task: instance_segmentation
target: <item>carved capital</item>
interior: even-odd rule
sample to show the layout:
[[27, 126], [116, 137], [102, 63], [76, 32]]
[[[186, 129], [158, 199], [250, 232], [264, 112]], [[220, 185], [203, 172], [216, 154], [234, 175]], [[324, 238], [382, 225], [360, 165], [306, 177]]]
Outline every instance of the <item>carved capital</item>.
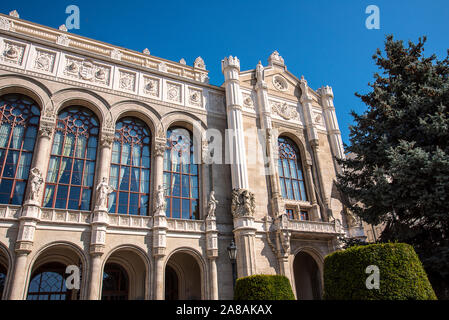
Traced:
[[33, 243], [32, 241], [17, 241], [15, 247], [15, 252], [20, 255], [21, 254], [28, 254], [32, 251]]
[[100, 143], [101, 147], [111, 148], [114, 141], [114, 135], [108, 134], [102, 134], [101, 136]]
[[247, 217], [253, 217], [255, 212], [255, 198], [253, 193], [248, 190], [244, 189], [234, 189], [232, 193], [232, 199], [231, 210], [234, 218]]
[[51, 123], [42, 122], [39, 129], [39, 136], [42, 137], [51, 138], [54, 130], [54, 124], [49, 124]]
[[90, 247], [90, 254], [94, 256], [100, 256], [104, 253], [105, 245], [103, 244], [91, 244]]
[[163, 157], [166, 149], [166, 144], [165, 140], [163, 141], [156, 141], [155, 146], [155, 155], [158, 157]]

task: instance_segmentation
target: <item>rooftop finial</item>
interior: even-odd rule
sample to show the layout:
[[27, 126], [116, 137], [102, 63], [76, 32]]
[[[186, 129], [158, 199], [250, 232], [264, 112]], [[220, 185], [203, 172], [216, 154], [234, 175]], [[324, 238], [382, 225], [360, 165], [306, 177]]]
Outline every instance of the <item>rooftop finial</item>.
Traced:
[[17, 10], [14, 10], [10, 12], [9, 15], [9, 16], [17, 18], [20, 18], [19, 14]]

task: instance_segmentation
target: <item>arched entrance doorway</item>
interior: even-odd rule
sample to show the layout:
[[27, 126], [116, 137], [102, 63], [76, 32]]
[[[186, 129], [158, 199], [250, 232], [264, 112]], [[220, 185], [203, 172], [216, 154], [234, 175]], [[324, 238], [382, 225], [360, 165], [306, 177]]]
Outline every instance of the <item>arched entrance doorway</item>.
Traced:
[[128, 300], [129, 292], [129, 281], [127, 272], [119, 265], [114, 263], [109, 263], [105, 265], [103, 276], [102, 300]]
[[200, 265], [192, 254], [184, 251], [180, 251], [173, 254], [168, 261], [165, 270], [165, 298], [168, 300], [199, 300], [203, 298], [202, 277], [202, 271]]
[[107, 259], [104, 266], [101, 293], [101, 300], [144, 300], [147, 289], [148, 269], [147, 264], [143, 259], [136, 249], [129, 247], [121, 248], [113, 252]]
[[318, 266], [314, 258], [309, 254], [305, 252], [299, 252], [295, 257], [293, 266], [294, 272], [297, 300], [320, 300], [322, 295], [321, 290], [321, 280], [320, 271]]
[[7, 282], [7, 278], [8, 272], [9, 262], [7, 250], [3, 248], [3, 247], [0, 243], [0, 300], [2, 300], [4, 294], [6, 296], [5, 290]]
[[[45, 249], [37, 258], [33, 265], [31, 275], [29, 279], [27, 294], [27, 300], [78, 300], [82, 297], [81, 292], [83, 285], [83, 259], [79, 253], [70, 245], [66, 244], [57, 244]], [[66, 280], [73, 272], [66, 273], [67, 266], [75, 266], [79, 268], [80, 283], [80, 288], [67, 288], [66, 284]], [[74, 284], [71, 280], [69, 284]]]
[[165, 278], [165, 300], [177, 300], [179, 299], [178, 288], [179, 283], [178, 276], [173, 268], [169, 266], [166, 267]]

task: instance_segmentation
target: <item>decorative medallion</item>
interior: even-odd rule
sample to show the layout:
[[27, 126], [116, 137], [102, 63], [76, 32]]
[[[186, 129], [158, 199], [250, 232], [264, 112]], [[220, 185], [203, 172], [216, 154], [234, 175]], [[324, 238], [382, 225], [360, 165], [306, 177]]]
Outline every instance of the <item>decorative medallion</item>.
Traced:
[[190, 88], [189, 91], [189, 101], [191, 105], [202, 107], [202, 94], [201, 90], [194, 89]]
[[181, 102], [181, 86], [177, 84], [169, 83], [167, 83], [167, 98], [168, 100], [177, 102]]
[[273, 84], [276, 89], [280, 91], [286, 91], [288, 87], [287, 81], [282, 77], [278, 75], [273, 77]]
[[144, 76], [144, 85], [143, 89], [144, 93], [152, 96], [157, 97], [159, 96], [159, 83], [160, 83], [158, 79], [147, 77]]
[[134, 91], [135, 87], [135, 74], [133, 73], [128, 72], [120, 71], [120, 76], [119, 85], [120, 89], [128, 90], [130, 91]]
[[79, 69], [79, 76], [84, 80], [85, 80], [89, 81], [93, 79], [95, 71], [94, 70], [94, 66], [92, 62], [88, 61], [83, 61]]
[[54, 63], [56, 54], [54, 53], [38, 50], [36, 52], [35, 67], [36, 69], [48, 72], [52, 72], [53, 70]]

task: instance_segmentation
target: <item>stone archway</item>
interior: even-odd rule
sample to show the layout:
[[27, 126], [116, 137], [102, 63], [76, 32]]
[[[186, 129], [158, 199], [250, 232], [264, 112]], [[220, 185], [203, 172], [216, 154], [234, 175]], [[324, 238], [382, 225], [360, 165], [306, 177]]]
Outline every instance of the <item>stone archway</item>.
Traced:
[[200, 300], [203, 296], [203, 292], [202, 270], [198, 262], [194, 256], [184, 251], [180, 251], [173, 254], [168, 260], [165, 271], [165, 295], [166, 299], [183, 300]]
[[146, 294], [148, 290], [148, 276], [149, 270], [147, 264], [137, 250], [130, 247], [125, 247], [115, 250], [106, 260], [103, 269], [103, 273], [101, 289], [101, 300], [142, 300], [146, 299]]
[[[69, 244], [62, 243], [52, 245], [40, 252], [32, 265], [31, 271], [27, 288], [27, 300], [76, 300], [83, 299], [82, 292], [85, 282], [85, 268], [87, 267], [83, 256], [75, 247]], [[80, 281], [79, 282], [80, 288], [67, 288], [66, 283], [67, 277], [73, 273], [70, 270], [66, 273], [68, 266], [76, 266], [79, 270]]]
[[320, 270], [317, 263], [313, 257], [307, 252], [301, 251], [295, 257], [293, 264], [293, 270], [294, 274], [296, 291], [296, 295], [298, 300], [320, 300], [322, 296]]
[[0, 299], [1, 301], [6, 288], [8, 272], [9, 264], [9, 260], [7, 256], [5, 254], [2, 249], [2, 247], [0, 247]]

